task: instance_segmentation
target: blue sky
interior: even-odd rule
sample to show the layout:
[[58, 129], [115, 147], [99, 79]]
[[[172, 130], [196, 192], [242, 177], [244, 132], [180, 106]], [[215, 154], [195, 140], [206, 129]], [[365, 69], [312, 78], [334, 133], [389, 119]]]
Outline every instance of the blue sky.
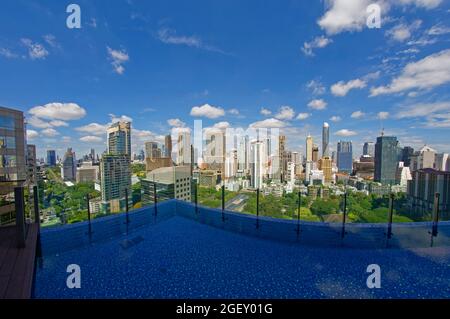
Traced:
[[[417, 148], [427, 144], [442, 152], [450, 152], [449, 134], [450, 120], [450, 2], [443, 0], [407, 0], [255, 1], [142, 1], [134, 0], [56, 1], [6, 0], [0, 5], [0, 105], [23, 110], [27, 117], [29, 142], [37, 145], [40, 157], [48, 149], [56, 149], [60, 155], [68, 146], [72, 146], [79, 157], [93, 147], [100, 153], [105, 149], [105, 126], [120, 118], [133, 120], [133, 142], [135, 151], [141, 149], [144, 141], [158, 139], [172, 131], [174, 127], [192, 127], [194, 119], [202, 119], [205, 126], [252, 126], [281, 127], [287, 136], [289, 149], [303, 152], [306, 135], [311, 133], [319, 145], [322, 122], [330, 122], [333, 148], [338, 140], [352, 140], [358, 155], [363, 141], [374, 141], [383, 126], [387, 134], [397, 135], [402, 145], [411, 145]], [[81, 8], [82, 29], [69, 29], [66, 25], [66, 6], [76, 2]], [[380, 4], [382, 21], [380, 29], [369, 29], [366, 25], [366, 7], [372, 3]]]

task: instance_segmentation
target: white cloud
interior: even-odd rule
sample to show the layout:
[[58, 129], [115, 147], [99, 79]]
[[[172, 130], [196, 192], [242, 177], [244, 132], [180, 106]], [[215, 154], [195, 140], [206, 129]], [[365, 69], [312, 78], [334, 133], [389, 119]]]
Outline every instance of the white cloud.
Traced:
[[312, 115], [309, 113], [299, 113], [297, 117], [298, 120], [304, 120], [310, 117]]
[[329, 35], [333, 35], [345, 31], [361, 31], [366, 24], [366, 8], [373, 0], [332, 0], [328, 2], [329, 6], [328, 10], [318, 21], [319, 26]]
[[419, 49], [415, 48], [411, 48], [397, 52], [397, 54], [407, 54], [405, 55], [419, 53], [420, 51]]
[[80, 141], [90, 143], [98, 143], [103, 141], [103, 139], [97, 136], [85, 136], [80, 138]]
[[157, 38], [162, 42], [166, 44], [179, 45], [184, 45], [190, 47], [192, 47], [225, 54], [222, 50], [211, 45], [205, 44], [199, 37], [195, 36], [189, 36], [177, 35], [176, 31], [172, 29], [168, 28], [161, 28], [157, 33]]
[[338, 131], [333, 135], [345, 137], [348, 137], [357, 135], [357, 132], [350, 130], [346, 129], [342, 129]]
[[33, 130], [27, 130], [27, 138], [28, 140], [32, 140], [38, 137], [39, 135], [39, 133], [37, 131]]
[[158, 39], [162, 42], [168, 44], [183, 45], [200, 48], [202, 44], [201, 40], [198, 37], [194, 36], [178, 36], [174, 30], [167, 28], [163, 28], [159, 30], [158, 31]]
[[381, 120], [384, 120], [389, 118], [390, 114], [389, 112], [381, 111], [383, 112], [379, 112], [377, 115], [377, 118]]
[[327, 46], [333, 42], [333, 40], [323, 36], [321, 36], [313, 39], [312, 41], [308, 42], [304, 42], [302, 49], [301, 49], [303, 53], [307, 56], [314, 56], [314, 54], [313, 50], [317, 48], [323, 48]]
[[223, 108], [212, 106], [208, 104], [205, 104], [201, 106], [196, 106], [192, 108], [190, 115], [192, 116], [199, 117], [206, 117], [212, 119], [214, 119], [225, 115], [225, 112]]
[[228, 122], [224, 121], [216, 123], [211, 127], [208, 127], [204, 128], [204, 132], [206, 133], [210, 133], [211, 134], [215, 132], [223, 132], [232, 125]]
[[51, 128], [47, 128], [49, 129], [45, 129], [41, 131], [41, 134], [47, 137], [54, 137], [58, 135], [59, 135], [59, 131], [58, 133], [55, 129]]
[[438, 114], [433, 114], [431, 115], [427, 118], [426, 127], [431, 128], [450, 128], [450, 114], [448, 113], [436, 113]]
[[213, 125], [214, 128], [223, 130], [229, 128], [231, 126], [229, 122], [224, 121], [220, 122], [219, 122]]
[[450, 102], [437, 102], [435, 103], [420, 103], [401, 107], [395, 117], [399, 119], [410, 118], [425, 118], [425, 127], [432, 128], [437, 128], [450, 127]]
[[111, 121], [110, 125], [111, 124], [119, 122], [133, 122], [133, 119], [130, 117], [126, 115], [117, 116], [114, 114], [109, 114]]
[[351, 118], [355, 119], [359, 119], [365, 116], [365, 113], [361, 111], [356, 111], [351, 114]]
[[97, 20], [95, 18], [91, 18], [90, 22], [87, 22], [87, 25], [93, 28], [97, 28]]
[[417, 20], [410, 24], [406, 24], [402, 23], [398, 25], [395, 26], [386, 32], [386, 36], [390, 37], [393, 40], [399, 42], [403, 42], [410, 38], [414, 32], [418, 30], [423, 22], [421, 20]]
[[440, 24], [437, 24], [430, 28], [427, 33], [432, 36], [436, 36], [450, 33], [450, 27], [445, 26]]
[[370, 96], [376, 96], [384, 94], [388, 94], [397, 93], [414, 89], [424, 90], [433, 88], [441, 85], [450, 82], [450, 48], [428, 56], [419, 61], [410, 63], [405, 66], [401, 74], [397, 77], [393, 79], [389, 85], [372, 88]]
[[308, 105], [308, 107], [309, 107], [316, 110], [325, 110], [327, 106], [327, 102], [326, 102], [322, 99], [314, 99], [316, 100], [312, 100]]
[[438, 41], [437, 40], [436, 38], [430, 38], [429, 36], [425, 35], [426, 36], [421, 36], [420, 38], [412, 40], [407, 42], [407, 45], [412, 46], [425, 46], [434, 44]]
[[135, 129], [135, 127], [132, 131], [132, 137], [138, 139], [144, 140], [149, 139], [155, 136], [156, 135], [152, 132], [147, 130], [143, 130]]
[[240, 113], [238, 109], [234, 108], [229, 110], [228, 109], [228, 113], [232, 115], [239, 115]]
[[343, 32], [358, 32], [362, 30], [366, 27], [367, 14], [366, 10], [369, 5], [373, 3], [379, 4], [381, 8], [382, 18], [386, 17], [391, 6], [398, 6], [413, 5], [420, 8], [431, 9], [437, 7], [443, 0], [379, 0], [375, 1], [371, 0], [328, 0], [326, 3], [328, 4], [326, 13], [316, 23], [329, 35], [334, 35]]
[[411, 118], [428, 116], [432, 114], [441, 112], [446, 113], [450, 113], [450, 102], [440, 102], [436, 103], [422, 103], [411, 105], [405, 106], [400, 109], [396, 115], [396, 118], [402, 119], [403, 118]]
[[346, 82], [341, 81], [331, 86], [331, 91], [333, 95], [342, 97], [347, 95], [348, 92], [353, 89], [360, 89], [364, 88], [368, 85], [367, 84], [364, 80], [359, 79], [355, 79], [350, 81], [345, 83]]
[[431, 9], [435, 8], [441, 4], [442, 2], [442, 0], [399, 0], [400, 3], [406, 5], [415, 5], [415, 6], [427, 9]]
[[325, 87], [320, 81], [312, 80], [306, 84], [307, 89], [309, 89], [312, 93], [314, 95], [321, 95], [325, 93], [326, 92], [326, 88]]
[[52, 126], [51, 124], [35, 116], [33, 116], [28, 119], [27, 120], [27, 124], [28, 124], [36, 128], [51, 128]]
[[49, 124], [54, 127], [67, 127], [70, 125], [67, 122], [59, 120], [52, 120], [54, 121], [50, 121]]
[[80, 127], [79, 127], [74, 130], [81, 132], [96, 135], [102, 135], [106, 134], [106, 131], [108, 127], [108, 125], [104, 125], [96, 123], [90, 123], [90, 124]]
[[58, 48], [61, 46], [57, 43], [55, 35], [49, 34], [48, 34], [43, 36], [44, 39], [47, 44], [54, 48]]
[[107, 51], [109, 56], [109, 58], [112, 62], [111, 63], [113, 67], [115, 73], [122, 75], [125, 71], [125, 67], [124, 69], [123, 65], [130, 60], [128, 53], [124, 50], [115, 50], [109, 47], [107, 47]]
[[272, 113], [273, 112], [268, 109], [264, 108], [262, 108], [260, 112], [262, 115], [266, 116], [270, 116]]
[[29, 57], [33, 60], [41, 59], [45, 59], [49, 54], [49, 53], [43, 45], [39, 43], [36, 43], [29, 39], [25, 38], [21, 39], [21, 41], [24, 46], [27, 47]]
[[6, 58], [11, 59], [18, 58], [18, 55], [11, 51], [10, 49], [6, 48], [0, 48], [0, 56], [2, 56]]
[[334, 122], [338, 122], [342, 120], [343, 119], [339, 116], [332, 116], [330, 119], [330, 121]]
[[285, 124], [284, 122], [274, 118], [270, 118], [265, 120], [256, 122], [251, 124], [250, 125], [251, 128], [281, 128], [286, 126], [286, 122]]
[[279, 113], [275, 115], [275, 118], [281, 120], [290, 120], [294, 118], [295, 116], [295, 111], [289, 106], [282, 106], [279, 111]]
[[39, 118], [53, 120], [63, 120], [61, 121], [77, 120], [83, 118], [86, 114], [86, 110], [78, 105], [74, 103], [50, 103], [43, 106], [36, 106], [29, 110], [29, 113]]
[[179, 128], [184, 127], [187, 125], [184, 122], [177, 118], [173, 119], [169, 119], [167, 122], [169, 126], [170, 125], [172, 127], [177, 127]]

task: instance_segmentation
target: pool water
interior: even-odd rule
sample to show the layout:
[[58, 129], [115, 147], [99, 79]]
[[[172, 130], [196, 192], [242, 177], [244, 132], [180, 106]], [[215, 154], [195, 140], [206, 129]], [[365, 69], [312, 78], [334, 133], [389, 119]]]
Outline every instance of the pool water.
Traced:
[[[34, 293], [34, 298], [233, 298], [450, 298], [450, 249], [445, 247], [412, 249], [363, 249], [310, 247], [286, 242], [280, 242], [248, 236], [215, 228], [181, 216], [174, 216], [163, 221], [136, 229], [126, 235], [66, 251], [46, 255], [38, 260]], [[78, 264], [81, 270], [81, 289], [69, 289], [66, 285], [67, 274], [66, 269], [69, 264]], [[378, 264], [381, 268], [381, 289], [369, 289], [365, 283], [369, 274], [366, 270], [369, 264]]]

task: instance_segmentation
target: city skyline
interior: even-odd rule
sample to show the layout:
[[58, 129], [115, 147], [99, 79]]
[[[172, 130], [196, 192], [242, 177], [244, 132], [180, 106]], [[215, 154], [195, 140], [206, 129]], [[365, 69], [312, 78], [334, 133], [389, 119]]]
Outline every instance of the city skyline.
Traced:
[[[287, 149], [305, 154], [304, 141], [309, 133], [319, 146], [323, 121], [330, 123], [330, 149], [335, 152], [339, 140], [352, 141], [355, 157], [361, 154], [364, 142], [374, 142], [384, 128], [385, 135], [397, 136], [401, 145], [419, 148], [426, 144], [441, 152], [448, 152], [450, 148], [446, 138], [448, 130], [450, 66], [448, 4], [443, 1], [405, 1], [398, 5], [388, 0], [383, 7], [381, 29], [369, 29], [349, 11], [350, 25], [343, 21], [330, 22], [339, 12], [339, 0], [326, 5], [297, 2], [266, 4], [266, 8], [253, 1], [235, 8], [232, 3], [215, 5], [212, 12], [209, 4], [179, 4], [180, 8], [191, 9], [189, 16], [162, 3], [139, 3], [124, 1], [106, 11], [107, 3], [79, 1], [82, 12], [82, 29], [70, 31], [65, 25], [67, 14], [63, 7], [50, 2], [5, 2], [6, 12], [20, 12], [22, 24], [0, 37], [0, 64], [5, 73], [15, 75], [0, 80], [3, 88], [0, 105], [24, 111], [27, 119], [28, 143], [37, 145], [38, 158], [45, 157], [47, 149], [55, 149], [60, 157], [70, 145], [78, 155], [87, 154], [93, 147], [99, 155], [106, 149], [106, 127], [118, 120], [132, 120], [132, 152], [138, 153], [147, 141], [164, 142], [164, 137], [177, 127], [193, 127], [194, 120], [202, 118], [205, 127], [230, 125], [234, 127], [264, 126], [281, 128], [287, 139]], [[16, 16], [1, 15], [0, 30], [6, 30]], [[355, 1], [350, 8], [358, 13], [369, 1]], [[200, 22], [204, 19], [211, 27], [205, 30]], [[221, 11], [221, 16], [204, 14]]]
[[276, 300], [375, 299], [434, 299], [449, 298], [450, 254], [450, 0], [223, 0], [78, 0], [69, 2], [50, 0], [3, 0], [0, 20], [0, 299], [130, 299], [173, 300], [164, 309], [176, 315], [267, 315], [280, 313]]

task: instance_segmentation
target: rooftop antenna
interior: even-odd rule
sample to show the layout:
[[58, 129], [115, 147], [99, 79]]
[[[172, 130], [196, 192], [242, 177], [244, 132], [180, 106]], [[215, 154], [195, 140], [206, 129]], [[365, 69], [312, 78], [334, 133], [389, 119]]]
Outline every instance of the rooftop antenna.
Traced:
[[385, 130], [383, 120], [384, 119], [380, 118], [381, 133], [382, 138], [383, 137], [385, 133]]

